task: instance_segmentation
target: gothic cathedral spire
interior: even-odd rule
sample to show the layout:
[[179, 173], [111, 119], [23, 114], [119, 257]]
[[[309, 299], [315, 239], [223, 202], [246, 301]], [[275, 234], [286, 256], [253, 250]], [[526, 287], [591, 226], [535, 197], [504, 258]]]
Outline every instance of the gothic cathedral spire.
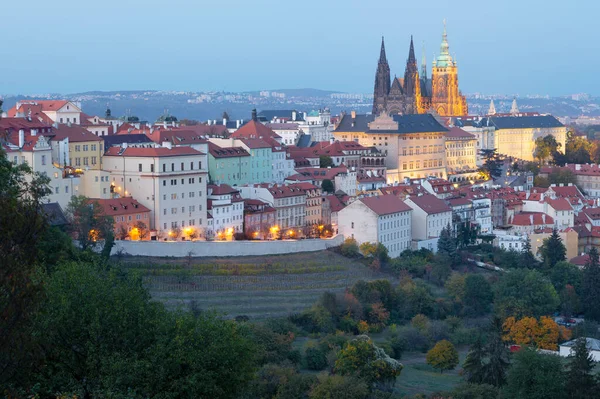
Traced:
[[382, 37], [380, 56], [375, 77], [374, 90], [373, 107], [372, 114], [379, 114], [386, 110], [386, 100], [389, 93], [391, 84], [390, 77], [390, 70], [385, 51], [384, 37]]
[[425, 80], [426, 82], [427, 78], [427, 64], [426, 60], [425, 45], [423, 41], [422, 57], [421, 66], [421, 79]]

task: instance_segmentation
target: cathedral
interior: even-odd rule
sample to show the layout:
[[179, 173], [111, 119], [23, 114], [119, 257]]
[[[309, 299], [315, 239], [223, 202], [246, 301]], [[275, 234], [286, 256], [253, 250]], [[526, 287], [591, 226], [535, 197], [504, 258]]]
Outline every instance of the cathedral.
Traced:
[[440, 55], [433, 61], [431, 79], [427, 75], [427, 66], [424, 54], [422, 62], [420, 75], [417, 64], [412, 37], [410, 44], [409, 54], [403, 78], [394, 77], [391, 81], [390, 70], [386, 55], [384, 41], [382, 37], [381, 50], [375, 80], [373, 106], [373, 114], [378, 115], [382, 113], [393, 114], [421, 114], [429, 111], [434, 112], [442, 116], [459, 116], [468, 114], [468, 110], [466, 100], [459, 90], [458, 85], [457, 62], [450, 56], [445, 22]]

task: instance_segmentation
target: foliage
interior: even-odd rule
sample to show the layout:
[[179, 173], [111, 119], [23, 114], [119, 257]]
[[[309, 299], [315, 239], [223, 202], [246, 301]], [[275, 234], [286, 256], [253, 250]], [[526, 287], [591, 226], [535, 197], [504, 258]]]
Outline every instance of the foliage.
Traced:
[[584, 268], [582, 290], [582, 303], [586, 319], [600, 321], [600, 306], [597, 305], [600, 303], [600, 265], [598, 252], [596, 248], [592, 247], [588, 253], [589, 259]]
[[98, 202], [91, 200], [84, 196], [73, 196], [66, 209], [66, 214], [69, 219], [72, 231], [77, 238], [80, 248], [85, 250], [97, 242], [104, 239], [107, 245], [114, 236], [114, 222], [112, 217], [104, 215], [102, 208]]
[[351, 258], [355, 258], [359, 256], [360, 256], [359, 248], [357, 243], [355, 239], [351, 237], [349, 237], [344, 240], [343, 244], [341, 244], [340, 249], [340, 253], [344, 256]]
[[346, 375], [355, 376], [367, 382], [369, 386], [388, 387], [393, 386], [397, 377], [403, 368], [402, 364], [388, 356], [384, 350], [376, 346], [368, 336], [364, 335], [360, 335], [355, 339], [347, 343], [343, 349], [338, 353], [335, 365], [335, 372], [341, 375]]
[[458, 353], [452, 344], [448, 340], [443, 340], [436, 343], [436, 345], [432, 349], [427, 352], [426, 359], [426, 363], [439, 370], [441, 374], [444, 370], [453, 370], [459, 363]]
[[40, 244], [41, 238], [47, 238], [49, 234], [45, 215], [41, 209], [42, 200], [49, 192], [47, 185], [50, 179], [33, 172], [26, 163], [16, 165], [9, 161], [0, 146], [0, 230], [1, 234], [0, 247], [0, 349], [0, 384], [14, 379], [17, 368], [30, 360], [32, 352], [30, 323], [38, 305], [43, 286], [40, 280], [40, 266], [45, 259], [44, 246]]
[[549, 238], [544, 239], [543, 245], [539, 248], [542, 256], [542, 261], [545, 269], [549, 270], [553, 268], [557, 263], [566, 260], [566, 249], [563, 243], [561, 238], [558, 233], [558, 229], [554, 228], [552, 233]]
[[550, 184], [562, 184], [566, 185], [571, 184], [576, 185], [577, 181], [575, 174], [569, 169], [563, 168], [553, 168], [546, 179], [539, 176], [535, 176], [534, 183], [536, 187], [544, 187], [546, 188], [550, 186]]
[[556, 138], [552, 135], [548, 135], [544, 137], [540, 137], [535, 140], [535, 146], [534, 155], [541, 165], [546, 159], [547, 159], [555, 155], [558, 151], [562, 145], [556, 141]]
[[309, 399], [366, 399], [369, 394], [369, 389], [367, 383], [359, 379], [340, 375], [323, 375], [318, 377], [319, 379], [317, 384], [313, 386], [309, 394]]
[[387, 248], [381, 243], [376, 244], [368, 242], [365, 242], [359, 246], [360, 250], [364, 256], [368, 258], [377, 259], [383, 263], [387, 262], [389, 259]]
[[463, 298], [465, 294], [465, 275], [456, 272], [451, 274], [451, 275], [444, 285], [448, 293], [455, 301], [460, 302]]
[[539, 263], [532, 252], [531, 242], [528, 236], [524, 245], [521, 251], [520, 262], [522, 266], [528, 268], [532, 269], [536, 269]]
[[423, 332], [428, 330], [430, 323], [430, 321], [428, 317], [422, 314], [416, 314], [411, 320], [411, 326]]
[[449, 224], [441, 230], [439, 239], [438, 240], [438, 254], [453, 257], [455, 256], [457, 248], [456, 238], [454, 237], [452, 228]]
[[493, 299], [493, 294], [489, 283], [481, 274], [468, 274], [465, 278], [464, 296], [461, 298], [464, 305], [466, 314], [473, 316], [479, 316], [488, 312]]
[[[571, 130], [567, 134], [565, 149], [564, 162], [556, 162], [561, 164], [568, 163], [583, 164], [592, 162], [592, 158], [597, 149], [595, 143], [590, 142], [587, 138], [579, 136], [575, 136]], [[559, 161], [556, 158], [555, 161]]]
[[472, 345], [463, 365], [467, 381], [471, 383], [480, 384], [488, 384], [498, 387], [504, 384], [506, 379], [506, 372], [510, 364], [509, 359], [509, 353], [500, 336], [496, 331], [492, 331], [488, 336], [488, 340], [485, 344], [480, 335], [473, 345]]
[[293, 374], [278, 387], [277, 393], [274, 397], [274, 399], [307, 399], [309, 398], [308, 394], [312, 386], [316, 385], [317, 381], [316, 377], [312, 375], [298, 374]]
[[599, 382], [595, 378], [593, 371], [594, 367], [594, 363], [589, 350], [587, 346], [585, 338], [581, 338], [576, 341], [571, 354], [568, 358], [568, 364], [566, 368], [565, 382], [566, 390], [568, 394], [568, 398], [579, 399], [591, 399], [597, 396], [597, 390], [599, 386]]
[[326, 168], [334, 166], [334, 165], [333, 161], [331, 157], [326, 155], [321, 155], [319, 158], [319, 162], [320, 168]]
[[322, 191], [329, 193], [333, 193], [335, 189], [334, 183], [329, 179], [324, 179], [321, 184]]
[[503, 318], [511, 316], [518, 318], [525, 316], [529, 316], [538, 317], [544, 315], [551, 314], [558, 308], [559, 302], [559, 298], [554, 287], [547, 278], [538, 271], [523, 269], [509, 271], [503, 274], [495, 286], [495, 297], [494, 304], [497, 312]]
[[310, 347], [306, 349], [305, 355], [306, 365], [309, 370], [322, 370], [326, 368], [328, 363], [327, 360], [326, 352], [325, 352], [319, 348], [315, 347]]
[[450, 394], [450, 398], [455, 399], [492, 399], [497, 398], [498, 394], [498, 388], [491, 385], [485, 384], [463, 383], [452, 390]]
[[487, 179], [495, 179], [501, 176], [502, 170], [502, 166], [503, 162], [496, 149], [484, 149], [480, 150], [480, 154], [483, 160], [483, 165], [479, 170], [483, 177]]
[[517, 398], [522, 399], [561, 399], [567, 396], [565, 390], [561, 358], [557, 356], [543, 354], [531, 349], [525, 348], [516, 353], [513, 357], [512, 364], [508, 372], [506, 385], [502, 391], [501, 397], [507, 399]]
[[508, 317], [503, 324], [504, 335], [503, 340], [508, 342], [512, 342], [518, 345], [523, 345], [527, 346], [532, 345], [540, 349], [553, 350], [558, 350], [558, 341], [570, 340], [571, 334], [570, 330], [558, 325], [551, 317], [542, 316], [539, 320], [531, 317], [527, 317], [517, 320], [513, 317]]

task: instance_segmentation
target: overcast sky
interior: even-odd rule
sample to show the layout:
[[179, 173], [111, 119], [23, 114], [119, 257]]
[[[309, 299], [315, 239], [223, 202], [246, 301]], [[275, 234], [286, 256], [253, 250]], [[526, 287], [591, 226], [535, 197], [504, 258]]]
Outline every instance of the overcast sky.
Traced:
[[348, 92], [371, 92], [381, 39], [384, 34], [392, 74], [403, 75], [411, 33], [414, 37], [419, 63], [424, 41], [429, 68], [434, 54], [438, 54], [444, 17], [447, 21], [450, 50], [458, 61], [460, 87], [464, 93], [560, 95], [583, 92], [600, 95], [600, 36], [597, 29], [600, 7], [598, 0], [502, 0], [419, 1], [309, 0], [299, 1], [269, 0], [94, 0], [28, 1], [6, 0], [0, 5], [2, 41], [0, 45], [0, 94], [70, 93], [94, 90], [131, 90], [146, 89], [194, 91], [217, 90], [235, 91], [290, 88], [315, 88]]

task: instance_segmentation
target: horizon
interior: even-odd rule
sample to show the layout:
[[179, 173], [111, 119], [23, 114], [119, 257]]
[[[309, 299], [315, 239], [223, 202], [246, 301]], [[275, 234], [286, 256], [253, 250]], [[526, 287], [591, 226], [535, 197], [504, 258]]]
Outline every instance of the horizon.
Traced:
[[[586, 27], [594, 24], [594, 10], [600, 11], [600, 4], [587, 0], [575, 6], [537, 0], [525, 3], [509, 0], [500, 7], [468, 0], [457, 6], [442, 0], [435, 0], [427, 8], [414, 4], [402, 4], [386, 1], [374, 8], [359, 2], [321, 2], [307, 0], [299, 7], [268, 0], [258, 0], [251, 3], [229, 0], [216, 4], [198, 4], [174, 0], [166, 11], [162, 2], [150, 0], [143, 6], [111, 0], [103, 1], [103, 8], [118, 10], [117, 15], [135, 17], [141, 23], [115, 24], [116, 29], [107, 29], [106, 18], [97, 17], [78, 1], [66, 0], [60, 8], [39, 0], [31, 0], [30, 5], [40, 13], [23, 13], [17, 2], [4, 4], [5, 32], [19, 32], [19, 46], [3, 46], [0, 56], [12, 62], [0, 65], [0, 91], [25, 95], [41, 93], [79, 93], [93, 91], [127, 91], [145, 90], [199, 92], [243, 92], [263, 90], [267, 87], [326, 87], [334, 92], [371, 93], [381, 38], [385, 36], [387, 53], [393, 75], [402, 75], [411, 35], [414, 36], [417, 59], [421, 61], [423, 44], [430, 71], [432, 56], [438, 52], [445, 18], [448, 22], [448, 35], [451, 54], [458, 60], [460, 89], [465, 93], [501, 93], [505, 95], [548, 95], [553, 97], [579, 93], [600, 93], [600, 84], [595, 77], [596, 54], [588, 50], [595, 47], [595, 40]], [[183, 10], [178, 14], [165, 14], [173, 10]], [[23, 30], [23, 26], [44, 28]]]

